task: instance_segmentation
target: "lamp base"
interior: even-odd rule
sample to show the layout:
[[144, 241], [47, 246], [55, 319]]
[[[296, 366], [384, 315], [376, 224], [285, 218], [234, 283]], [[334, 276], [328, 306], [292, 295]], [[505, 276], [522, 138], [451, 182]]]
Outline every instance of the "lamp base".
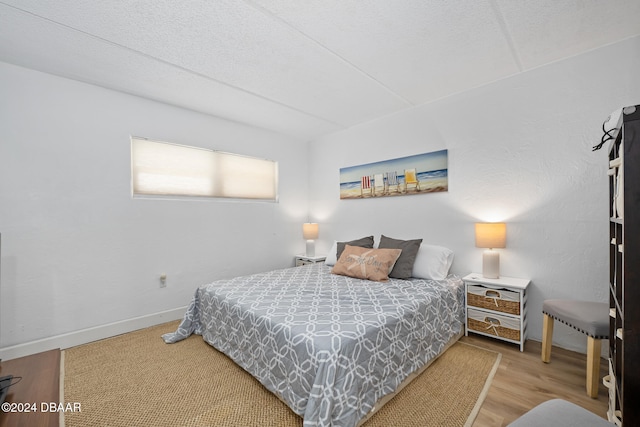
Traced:
[[482, 274], [484, 278], [488, 278], [495, 279], [499, 278], [499, 253], [490, 249], [483, 252], [483, 265]]
[[307, 240], [306, 243], [306, 254], [304, 254], [308, 257], [314, 257], [315, 255], [315, 241], [313, 240]]

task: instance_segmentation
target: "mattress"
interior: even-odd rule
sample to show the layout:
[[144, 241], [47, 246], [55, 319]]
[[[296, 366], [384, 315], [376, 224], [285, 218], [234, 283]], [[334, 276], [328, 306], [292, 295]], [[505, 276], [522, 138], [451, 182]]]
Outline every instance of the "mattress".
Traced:
[[181, 324], [175, 332], [163, 335], [164, 342], [175, 343], [195, 333], [202, 336], [205, 341], [227, 355], [283, 401], [304, 420], [304, 426], [356, 426], [374, 407], [377, 402], [395, 391], [406, 379], [444, 351], [452, 338], [460, 335], [464, 321], [464, 287], [461, 279], [452, 275], [441, 281], [418, 279], [376, 282], [331, 274], [331, 268], [320, 263], [216, 281], [197, 289]]

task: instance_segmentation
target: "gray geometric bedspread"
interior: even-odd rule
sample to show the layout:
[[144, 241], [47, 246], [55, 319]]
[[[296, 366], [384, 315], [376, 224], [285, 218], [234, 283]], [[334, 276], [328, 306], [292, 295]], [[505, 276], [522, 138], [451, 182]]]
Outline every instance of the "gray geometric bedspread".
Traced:
[[395, 279], [382, 283], [330, 274], [331, 267], [319, 263], [219, 281], [198, 288], [177, 332], [162, 335], [166, 343], [175, 343], [194, 333], [202, 335], [204, 340], [228, 356], [284, 401], [294, 412], [303, 417], [305, 426], [355, 426], [372, 408], [379, 399], [395, 390], [404, 379], [439, 354], [450, 339], [461, 331], [464, 320], [464, 291], [461, 279], [452, 275], [442, 281], [416, 279], [406, 280]]

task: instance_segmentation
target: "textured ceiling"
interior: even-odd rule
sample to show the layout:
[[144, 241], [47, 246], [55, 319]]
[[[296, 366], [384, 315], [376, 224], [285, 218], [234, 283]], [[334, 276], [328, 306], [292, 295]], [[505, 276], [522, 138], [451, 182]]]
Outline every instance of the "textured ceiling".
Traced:
[[640, 34], [640, 0], [195, 0], [132, 0], [128, 1], [44, 0], [0, 0], [0, 60], [281, 132], [307, 140], [450, 95], [598, 47]]

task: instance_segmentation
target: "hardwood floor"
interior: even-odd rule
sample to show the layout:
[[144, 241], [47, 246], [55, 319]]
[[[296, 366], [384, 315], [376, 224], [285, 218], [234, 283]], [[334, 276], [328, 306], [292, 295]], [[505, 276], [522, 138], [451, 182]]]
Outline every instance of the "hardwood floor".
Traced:
[[0, 377], [11, 374], [15, 377], [22, 377], [20, 381], [11, 386], [6, 397], [6, 402], [18, 404], [24, 409], [24, 404], [28, 404], [28, 410], [21, 410], [17, 412], [10, 412], [0, 411], [0, 427], [58, 427], [60, 415], [56, 410], [55, 404], [51, 410], [47, 404], [51, 402], [59, 403], [60, 379], [60, 350], [51, 350], [41, 353], [1, 362], [0, 367]]
[[[586, 355], [553, 346], [550, 363], [546, 364], [541, 361], [541, 342], [529, 340], [526, 342], [524, 352], [519, 352], [519, 346], [477, 335], [471, 335], [467, 337], [462, 337], [461, 341], [502, 353], [502, 358], [488, 394], [472, 427], [488, 427], [505, 426], [538, 404], [554, 398], [561, 398], [572, 402], [606, 419], [608, 403], [608, 391], [600, 380], [598, 399], [591, 399], [586, 393]], [[600, 377], [608, 374], [608, 366], [606, 359], [601, 359]]]

